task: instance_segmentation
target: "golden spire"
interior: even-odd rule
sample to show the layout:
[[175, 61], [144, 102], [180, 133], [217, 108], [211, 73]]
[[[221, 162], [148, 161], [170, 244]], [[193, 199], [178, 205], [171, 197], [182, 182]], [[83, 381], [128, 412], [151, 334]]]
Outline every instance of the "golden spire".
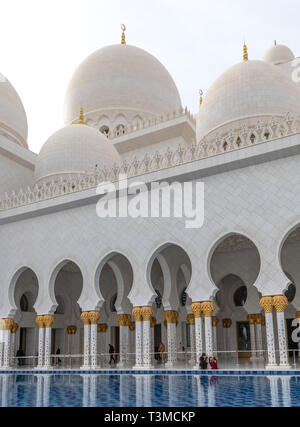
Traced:
[[203, 90], [200, 90], [199, 93], [200, 95], [199, 108], [202, 106], [203, 100]]
[[123, 23], [121, 26], [122, 33], [121, 44], [126, 45], [126, 40], [125, 35], [126, 27]]
[[80, 109], [80, 112], [79, 121], [76, 121], [72, 123], [74, 124], [79, 124], [86, 125], [85, 121], [84, 120], [84, 110], [82, 106]]
[[244, 62], [247, 62], [248, 60], [248, 51], [246, 43], [244, 41], [243, 52], [243, 58]]

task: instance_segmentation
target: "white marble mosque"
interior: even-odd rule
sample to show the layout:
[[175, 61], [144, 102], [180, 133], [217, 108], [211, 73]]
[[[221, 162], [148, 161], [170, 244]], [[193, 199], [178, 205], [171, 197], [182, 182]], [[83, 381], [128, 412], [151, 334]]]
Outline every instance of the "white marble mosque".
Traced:
[[[183, 105], [176, 85], [166, 68], [148, 52], [126, 43], [124, 28], [121, 43], [100, 49], [85, 59], [74, 73], [66, 93], [65, 104], [65, 125], [45, 142], [39, 154], [33, 153], [27, 145], [27, 121], [25, 109], [12, 84], [2, 75], [0, 87], [0, 369], [17, 367], [16, 352], [21, 348], [24, 358], [21, 366], [48, 370], [54, 363], [54, 355], [59, 347], [63, 364], [66, 356], [83, 369], [97, 369], [107, 365], [109, 343], [114, 346], [118, 368], [148, 369], [158, 365], [154, 355], [162, 341], [165, 345], [165, 367], [197, 366], [200, 354], [216, 355], [220, 361], [228, 355], [238, 363], [257, 361], [274, 368], [289, 368], [294, 362], [291, 350], [298, 351], [298, 344], [292, 340], [292, 322], [300, 316], [300, 92], [298, 73], [300, 62], [288, 47], [275, 43], [260, 60], [249, 60], [246, 44], [240, 62], [223, 73], [200, 98], [198, 114], [193, 115]], [[205, 183], [205, 221], [200, 229], [186, 229], [184, 217], [100, 218], [96, 213], [98, 183], [113, 182], [118, 188], [120, 174], [128, 176], [128, 186], [136, 182]], [[47, 387], [47, 377], [42, 378], [41, 388]]]

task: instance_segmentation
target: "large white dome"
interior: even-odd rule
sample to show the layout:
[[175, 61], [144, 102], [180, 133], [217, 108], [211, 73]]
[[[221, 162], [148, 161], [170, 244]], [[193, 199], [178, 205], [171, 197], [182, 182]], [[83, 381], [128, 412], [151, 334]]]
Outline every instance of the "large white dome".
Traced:
[[263, 58], [263, 60], [274, 65], [278, 65], [286, 63], [294, 60], [295, 58], [294, 54], [293, 53], [287, 46], [281, 45], [276, 45], [271, 48], [267, 50]]
[[95, 168], [101, 168], [101, 166], [111, 167], [116, 163], [120, 163], [120, 158], [118, 152], [108, 139], [96, 130], [85, 125], [79, 124], [74, 124], [61, 129], [49, 138], [42, 148], [37, 159], [35, 171], [35, 182], [47, 181], [68, 176], [86, 175], [95, 172]]
[[0, 73], [0, 130], [2, 134], [10, 140], [22, 146], [27, 148], [28, 127], [26, 114], [21, 100], [18, 94], [12, 85], [7, 79], [7, 78]]
[[273, 117], [284, 117], [288, 112], [294, 114], [299, 114], [300, 110], [300, 90], [290, 77], [275, 66], [263, 61], [246, 61], [233, 66], [217, 79], [208, 91], [198, 114], [197, 127], [197, 138], [198, 140], [207, 135], [212, 135], [218, 133], [220, 136], [231, 128], [241, 128], [242, 124], [249, 125], [255, 121]]
[[142, 49], [129, 45], [119, 44], [103, 48], [90, 55], [79, 67], [74, 74], [68, 88], [65, 101], [65, 123], [69, 124], [78, 118], [79, 107], [84, 107], [85, 117], [87, 121], [92, 117], [97, 118], [114, 111], [132, 115], [137, 114], [143, 118], [147, 118], [178, 110], [182, 107], [180, 96], [174, 81], [164, 66], [154, 57]]

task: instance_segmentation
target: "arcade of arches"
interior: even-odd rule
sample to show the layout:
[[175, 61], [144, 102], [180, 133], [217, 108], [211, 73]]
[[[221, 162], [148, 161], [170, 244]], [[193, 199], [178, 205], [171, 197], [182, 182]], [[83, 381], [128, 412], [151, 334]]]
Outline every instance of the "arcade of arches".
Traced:
[[153, 292], [152, 305], [148, 303], [143, 306], [133, 307], [129, 298], [134, 279], [134, 271], [128, 258], [120, 253], [113, 253], [101, 262], [96, 273], [96, 287], [103, 303], [100, 309], [83, 313], [78, 303], [83, 289], [83, 278], [80, 266], [69, 260], [62, 262], [55, 270], [51, 278], [56, 304], [52, 312], [41, 315], [35, 312], [35, 306], [39, 293], [39, 282], [35, 272], [28, 268], [24, 268], [17, 272], [13, 284], [15, 309], [12, 317], [0, 321], [1, 344], [0, 349], [0, 365], [2, 369], [16, 366], [16, 352], [21, 349], [24, 356], [23, 366], [28, 365], [27, 358], [36, 357], [38, 369], [49, 369], [53, 363], [53, 357], [59, 347], [62, 360], [65, 355], [77, 357], [82, 368], [93, 369], [107, 367], [109, 343], [113, 345], [118, 367], [150, 368], [155, 365], [161, 341], [165, 346], [165, 367], [179, 366], [184, 361], [196, 367], [202, 353], [222, 359], [222, 355], [232, 353], [240, 360], [260, 361], [269, 366], [289, 367], [291, 363], [291, 350], [298, 351], [298, 345], [292, 339], [296, 319], [300, 319], [300, 272], [299, 265], [300, 243], [300, 227], [293, 230], [283, 242], [280, 255], [282, 269], [290, 283], [281, 295], [261, 295], [255, 285], [260, 273], [261, 261], [260, 254], [254, 243], [242, 235], [233, 234], [221, 239], [212, 252], [210, 258], [210, 277], [215, 286], [214, 296], [209, 294], [206, 301], [192, 301], [187, 291], [193, 274], [193, 268], [187, 252], [180, 247], [173, 244], [164, 245], [153, 254], [147, 267], [147, 279]]

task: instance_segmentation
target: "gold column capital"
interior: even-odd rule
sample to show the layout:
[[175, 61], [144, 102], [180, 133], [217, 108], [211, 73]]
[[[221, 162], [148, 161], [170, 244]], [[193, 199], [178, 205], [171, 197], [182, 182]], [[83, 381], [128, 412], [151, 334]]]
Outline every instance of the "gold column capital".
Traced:
[[269, 296], [270, 297], [266, 296], [267, 297], [263, 297], [260, 301], [260, 304], [263, 309], [264, 309], [265, 313], [272, 313], [273, 309], [273, 297]]
[[7, 318], [3, 319], [0, 319], [0, 330], [9, 330], [11, 331], [14, 324], [14, 323], [13, 319]]
[[104, 324], [98, 324], [97, 328], [97, 332], [100, 333], [106, 333], [108, 328], [108, 326], [105, 322]]
[[262, 325], [263, 320], [263, 316], [260, 314], [256, 314], [255, 316], [255, 320], [256, 324], [261, 325]]
[[13, 325], [11, 329], [11, 333], [14, 334], [16, 334], [17, 330], [18, 332], [19, 325], [17, 323], [13, 323]]
[[232, 320], [230, 319], [222, 319], [223, 327], [223, 328], [227, 328], [227, 329], [231, 328], [232, 324]]
[[179, 315], [177, 311], [168, 310], [170, 311], [164, 311], [164, 318], [167, 323], [173, 324], [177, 324]]
[[195, 318], [194, 314], [188, 314], [187, 317], [187, 321], [189, 324], [191, 326], [195, 325]]
[[215, 310], [215, 306], [213, 302], [212, 301], [208, 301], [206, 302], [202, 302], [201, 305], [201, 309], [204, 314], [205, 318], [212, 317], [212, 315]]
[[212, 318], [212, 325], [213, 327], [217, 327], [217, 326], [219, 322], [219, 321], [218, 317], [214, 316]]
[[191, 305], [191, 310], [195, 317], [196, 318], [201, 318], [202, 316], [202, 309], [201, 302], [196, 302]]
[[90, 311], [88, 314], [89, 321], [91, 325], [96, 325], [100, 319], [100, 312], [98, 311]]
[[51, 328], [54, 322], [54, 315], [45, 315], [43, 316], [44, 320], [45, 328]]
[[287, 297], [282, 295], [278, 295], [273, 297], [273, 304], [278, 314], [279, 313], [283, 313], [288, 306], [289, 305]]
[[153, 328], [156, 326], [157, 322], [156, 318], [152, 316], [150, 323], [150, 327]]
[[134, 318], [136, 322], [142, 322], [143, 320], [142, 311], [142, 307], [134, 307], [132, 311], [132, 315]]
[[90, 312], [83, 312], [81, 315], [81, 319], [83, 323], [85, 326], [90, 324], [89, 313]]
[[117, 318], [119, 326], [128, 327], [131, 321], [131, 316], [127, 314], [121, 314], [117, 315]]
[[131, 321], [129, 326], [129, 330], [132, 332], [135, 331], [135, 322]]
[[40, 329], [45, 328], [44, 317], [45, 316], [40, 315], [36, 317], [36, 322], [38, 326]]
[[154, 313], [152, 307], [148, 306], [145, 306], [141, 308], [141, 312], [143, 319], [143, 321], [149, 321], [151, 322], [152, 317]]
[[249, 314], [247, 317], [247, 321], [248, 321], [250, 325], [254, 325], [256, 321], [256, 315], [252, 314]]
[[67, 327], [67, 331], [68, 335], [75, 335], [77, 332], [77, 327], [73, 325], [71, 325]]

